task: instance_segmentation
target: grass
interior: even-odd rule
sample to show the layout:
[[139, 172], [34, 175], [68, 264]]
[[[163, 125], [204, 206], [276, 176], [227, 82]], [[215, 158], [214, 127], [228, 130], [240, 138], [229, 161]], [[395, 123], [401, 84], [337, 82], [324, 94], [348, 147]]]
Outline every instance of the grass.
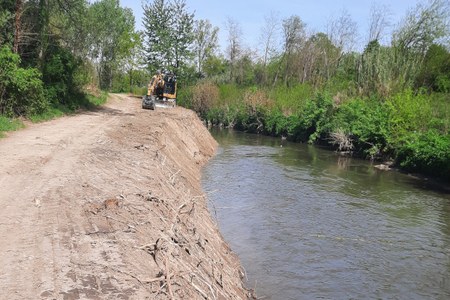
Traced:
[[105, 104], [107, 100], [108, 94], [107, 92], [102, 91], [100, 95], [98, 96], [96, 96], [88, 94], [86, 96], [88, 103], [89, 103], [94, 106], [99, 106]]
[[102, 92], [99, 96], [95, 96], [90, 94], [80, 95], [78, 101], [70, 106], [64, 105], [59, 104], [46, 110], [45, 112], [34, 115], [28, 117], [34, 123], [42, 122], [54, 119], [66, 115], [74, 114], [79, 108], [92, 109], [98, 106], [105, 104], [107, 100], [108, 94], [107, 92]]
[[0, 116], [0, 138], [3, 137], [4, 137], [4, 132], [9, 131], [15, 131], [19, 129], [24, 127], [24, 125], [22, 121], [18, 119], [12, 119], [4, 116]]
[[[72, 106], [58, 104], [58, 105], [49, 108], [45, 111], [39, 114], [28, 116], [28, 118], [31, 122], [36, 123], [47, 121], [67, 115], [73, 114], [80, 108], [88, 109], [92, 109], [98, 106], [105, 104], [107, 100], [108, 94], [107, 92], [103, 92], [98, 96], [91, 95], [89, 94], [85, 95], [81, 95], [77, 103], [70, 105]], [[9, 118], [5, 116], [0, 115], [0, 138], [5, 136], [3, 132], [11, 131], [15, 131], [25, 127], [24, 123], [20, 119], [14, 118]]]

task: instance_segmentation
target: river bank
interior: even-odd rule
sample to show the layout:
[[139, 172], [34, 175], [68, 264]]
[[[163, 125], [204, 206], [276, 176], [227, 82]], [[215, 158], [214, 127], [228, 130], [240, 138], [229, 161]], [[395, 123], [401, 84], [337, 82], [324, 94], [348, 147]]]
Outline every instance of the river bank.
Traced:
[[207, 208], [207, 200], [200, 187], [201, 167], [214, 155], [217, 144], [193, 112], [182, 108], [150, 111], [140, 109], [140, 101], [121, 95], [112, 95], [107, 105], [99, 109], [30, 126], [23, 130], [12, 133], [0, 141], [0, 181], [3, 191], [0, 196], [0, 203], [4, 209], [0, 213], [0, 233], [3, 238], [0, 255], [3, 272], [0, 278], [0, 298], [19, 299], [144, 299], [150, 297], [157, 299], [247, 299], [251, 296], [242, 283], [243, 271], [238, 258], [224, 241]]

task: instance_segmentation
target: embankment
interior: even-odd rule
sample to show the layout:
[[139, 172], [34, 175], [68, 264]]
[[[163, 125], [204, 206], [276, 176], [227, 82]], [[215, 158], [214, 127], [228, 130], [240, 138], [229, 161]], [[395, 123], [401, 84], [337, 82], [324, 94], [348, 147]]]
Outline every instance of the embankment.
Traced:
[[139, 100], [120, 95], [113, 95], [107, 106], [99, 110], [35, 125], [0, 140], [0, 182], [2, 189], [0, 196], [0, 233], [2, 237], [0, 260], [2, 271], [0, 278], [0, 298], [22, 299], [247, 299], [251, 297], [242, 284], [243, 272], [237, 257], [224, 241], [207, 208], [207, 200], [200, 187], [201, 168], [214, 154], [217, 144], [193, 112], [182, 108], [150, 111], [140, 109]]

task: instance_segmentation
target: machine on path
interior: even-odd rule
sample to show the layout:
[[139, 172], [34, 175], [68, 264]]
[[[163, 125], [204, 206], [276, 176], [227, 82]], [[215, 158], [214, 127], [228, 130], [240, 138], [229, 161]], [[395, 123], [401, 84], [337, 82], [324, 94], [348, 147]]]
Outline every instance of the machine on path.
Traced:
[[162, 72], [158, 71], [153, 77], [148, 85], [147, 94], [143, 96], [142, 103], [142, 108], [154, 110], [156, 107], [171, 108], [176, 106], [177, 79], [174, 73], [167, 71]]

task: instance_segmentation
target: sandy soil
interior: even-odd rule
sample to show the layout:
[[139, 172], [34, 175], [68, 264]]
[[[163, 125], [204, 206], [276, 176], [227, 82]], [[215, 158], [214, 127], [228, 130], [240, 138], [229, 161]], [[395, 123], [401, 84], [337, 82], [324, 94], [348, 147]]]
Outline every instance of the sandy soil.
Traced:
[[242, 284], [243, 272], [238, 260], [223, 240], [207, 209], [206, 200], [200, 185], [201, 168], [215, 152], [216, 143], [193, 112], [180, 108], [170, 109], [144, 110], [140, 109], [140, 100], [121, 95], [113, 95], [106, 106], [94, 112], [90, 111], [40, 124], [31, 125], [0, 140], [0, 299], [246, 299], [251, 297]]

